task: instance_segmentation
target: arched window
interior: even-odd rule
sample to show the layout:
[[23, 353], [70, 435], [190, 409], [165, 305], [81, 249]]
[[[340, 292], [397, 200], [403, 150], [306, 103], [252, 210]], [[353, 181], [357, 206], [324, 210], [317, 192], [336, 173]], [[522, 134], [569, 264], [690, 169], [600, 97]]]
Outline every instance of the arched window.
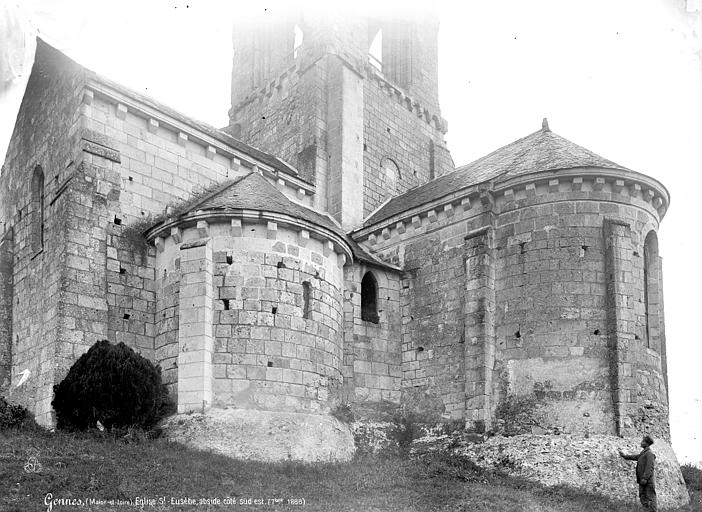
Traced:
[[399, 180], [401, 177], [399, 168], [395, 162], [388, 158], [383, 158], [381, 161], [381, 170], [385, 178], [385, 194], [384, 198], [386, 199], [397, 194], [397, 188]]
[[44, 241], [44, 205], [45, 201], [44, 190], [44, 174], [41, 166], [36, 166], [33, 173], [31, 183], [31, 244], [32, 250], [35, 254], [43, 249]]
[[378, 290], [377, 281], [371, 272], [367, 272], [364, 276], [361, 283], [361, 316], [362, 320], [374, 323], [379, 323], [379, 318], [377, 306]]
[[371, 65], [380, 71], [382, 71], [383, 67], [382, 65], [383, 59], [382, 51], [383, 47], [382, 30], [379, 29], [374, 36], [371, 43], [369, 47], [368, 54], [369, 61]]
[[294, 27], [294, 31], [293, 54], [293, 59], [297, 59], [298, 55], [298, 51], [302, 44], [304, 39], [304, 33], [297, 23]]
[[645, 313], [646, 332], [647, 346], [659, 352], [661, 351], [660, 328], [660, 307], [661, 287], [659, 271], [658, 242], [656, 232], [650, 231], [645, 239], [644, 248], [644, 291]]
[[310, 282], [306, 281], [302, 283], [303, 289], [303, 318], [308, 319], [311, 317], [311, 286]]

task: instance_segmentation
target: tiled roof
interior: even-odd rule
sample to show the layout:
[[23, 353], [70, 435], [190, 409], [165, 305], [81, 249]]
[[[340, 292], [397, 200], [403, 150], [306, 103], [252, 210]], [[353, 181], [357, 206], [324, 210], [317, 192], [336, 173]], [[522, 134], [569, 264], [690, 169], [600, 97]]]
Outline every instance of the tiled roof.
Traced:
[[292, 201], [288, 198], [263, 177], [254, 171], [244, 176], [225, 182], [208, 195], [188, 208], [186, 213], [202, 210], [218, 210], [222, 211], [244, 209], [269, 211], [289, 215], [293, 217], [302, 219], [331, 230], [347, 242], [356, 259], [372, 264], [397, 270], [395, 266], [388, 264], [368, 253], [352, 239], [329, 217]]
[[224, 183], [213, 192], [189, 208], [190, 212], [198, 210], [222, 210], [245, 209], [269, 211], [288, 215], [308, 221], [331, 230], [341, 236], [345, 236], [343, 230], [328, 217], [291, 200], [278, 190], [267, 180], [257, 172], [251, 172], [244, 176]]
[[392, 199], [365, 221], [364, 226], [372, 225], [407, 210], [435, 200], [464, 188], [481, 183], [491, 181], [498, 183], [517, 176], [546, 171], [553, 171], [585, 167], [593, 167], [623, 170], [627, 169], [596, 154], [550, 131], [545, 123], [544, 128], [497, 150], [477, 160]]
[[277, 170], [294, 176], [306, 182], [298, 173], [297, 170], [281, 159], [242, 142], [222, 130], [187, 116], [150, 97], [143, 95], [92, 71], [86, 69], [88, 77], [142, 103], [202, 132], [234, 149], [255, 159]]

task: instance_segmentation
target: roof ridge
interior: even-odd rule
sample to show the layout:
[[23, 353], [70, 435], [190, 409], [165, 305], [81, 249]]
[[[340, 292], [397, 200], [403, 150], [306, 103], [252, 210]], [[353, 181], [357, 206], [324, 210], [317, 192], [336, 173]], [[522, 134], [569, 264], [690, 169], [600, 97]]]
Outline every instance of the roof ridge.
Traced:
[[195, 210], [204, 203], [238, 183], [249, 177], [249, 176], [255, 172], [251, 171], [244, 175], [236, 177], [230, 180], [226, 180], [223, 182], [211, 192], [207, 194], [202, 198], [191, 206], [186, 209], [189, 211], [193, 211]]
[[500, 147], [485, 155], [463, 165], [457, 168], [452, 173], [448, 173], [442, 176], [446, 176], [465, 169], [466, 168], [486, 159], [489, 157], [502, 151], [506, 148], [510, 146], [516, 145], [521, 142], [544, 131], [540, 129], [538, 130]]

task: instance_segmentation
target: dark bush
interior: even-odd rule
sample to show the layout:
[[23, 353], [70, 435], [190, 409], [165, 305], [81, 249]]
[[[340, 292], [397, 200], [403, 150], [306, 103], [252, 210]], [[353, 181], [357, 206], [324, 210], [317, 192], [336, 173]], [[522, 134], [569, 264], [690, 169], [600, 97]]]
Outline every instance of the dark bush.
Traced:
[[685, 464], [681, 466], [681, 471], [684, 479], [689, 489], [697, 491], [702, 491], [702, 469], [699, 468], [691, 464]]
[[421, 431], [420, 425], [417, 421], [417, 415], [410, 411], [403, 410], [398, 412], [393, 419], [394, 426], [389, 433], [389, 437], [397, 443], [400, 453], [409, 452], [413, 441], [420, 435]]
[[122, 343], [114, 345], [103, 339], [94, 345], [74, 363], [65, 379], [59, 384], [54, 386], [54, 398], [52, 403], [57, 415], [57, 427], [62, 428], [71, 428], [84, 429], [95, 426], [99, 420], [106, 428], [135, 426], [142, 428], [150, 428], [172, 409], [166, 388], [161, 379], [160, 367], [154, 365], [149, 361]]
[[35, 427], [36, 425], [31, 413], [25, 408], [19, 405], [10, 403], [0, 396], [0, 430], [14, 428]]

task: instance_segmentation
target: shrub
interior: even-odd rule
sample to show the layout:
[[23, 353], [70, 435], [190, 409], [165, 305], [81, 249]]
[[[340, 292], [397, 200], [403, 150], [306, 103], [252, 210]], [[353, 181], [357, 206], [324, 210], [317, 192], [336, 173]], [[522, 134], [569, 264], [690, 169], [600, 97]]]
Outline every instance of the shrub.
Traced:
[[10, 403], [0, 396], [0, 430], [15, 428], [31, 428], [37, 426], [30, 412], [25, 408], [19, 405]]
[[702, 469], [699, 468], [691, 464], [685, 464], [681, 466], [681, 471], [686, 484], [691, 489], [697, 491], [702, 491]]
[[400, 452], [408, 452], [415, 438], [420, 436], [420, 426], [417, 422], [417, 415], [410, 411], [402, 410], [397, 413], [393, 419], [394, 427], [389, 434], [391, 438], [397, 443]]
[[52, 403], [57, 415], [57, 427], [62, 428], [76, 428], [81, 430], [94, 426], [99, 420], [106, 428], [134, 426], [144, 428], [149, 428], [170, 411], [172, 406], [166, 388], [162, 383], [160, 369], [149, 361], [122, 343], [114, 345], [103, 339], [94, 345], [74, 363], [64, 380], [59, 384], [54, 386], [54, 398]]

